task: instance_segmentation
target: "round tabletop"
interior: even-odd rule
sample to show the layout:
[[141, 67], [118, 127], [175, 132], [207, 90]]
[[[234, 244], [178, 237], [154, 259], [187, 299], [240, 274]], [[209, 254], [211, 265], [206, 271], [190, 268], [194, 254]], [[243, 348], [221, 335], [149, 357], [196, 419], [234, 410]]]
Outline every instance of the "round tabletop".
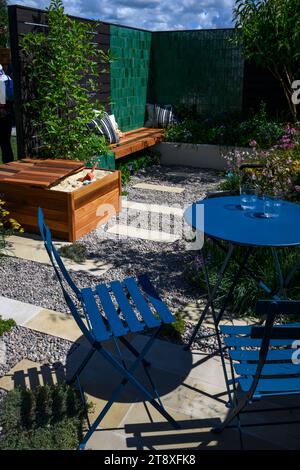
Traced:
[[196, 205], [203, 205], [204, 209], [204, 233], [210, 237], [230, 242], [241, 245], [264, 246], [269, 247], [278, 247], [295, 246], [300, 245], [300, 204], [291, 203], [286, 201], [281, 201], [281, 209], [279, 217], [267, 218], [263, 218], [259, 216], [259, 204], [263, 205], [263, 201], [259, 200], [256, 211], [246, 210], [242, 210], [240, 196], [233, 196], [231, 197], [220, 197], [198, 201], [187, 208], [184, 214], [184, 218], [190, 226], [203, 232], [203, 221], [201, 217], [196, 217]]

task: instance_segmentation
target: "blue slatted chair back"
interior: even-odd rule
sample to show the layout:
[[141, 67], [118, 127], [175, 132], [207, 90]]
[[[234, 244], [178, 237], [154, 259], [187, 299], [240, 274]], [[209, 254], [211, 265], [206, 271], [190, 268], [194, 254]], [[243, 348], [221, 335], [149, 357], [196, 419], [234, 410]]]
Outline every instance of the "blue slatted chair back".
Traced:
[[[118, 337], [125, 335], [129, 332], [140, 332], [146, 328], [157, 328], [163, 323], [173, 323], [175, 318], [160, 298], [146, 275], [138, 276], [138, 284], [134, 278], [126, 278], [123, 282], [117, 281], [110, 282], [109, 286], [102, 284], [96, 286], [95, 292], [90, 288], [78, 289], [65, 267], [63, 262], [52, 240], [50, 229], [45, 222], [43, 212], [39, 207], [38, 216], [39, 228], [48, 254], [63, 291], [65, 299], [74, 317], [82, 332], [92, 341], [104, 341], [113, 335]], [[74, 302], [65, 287], [65, 283], [69, 286], [84, 309], [86, 325], [83, 321]], [[99, 300], [99, 307], [96, 301], [95, 293]], [[119, 316], [122, 311], [124, 322]], [[139, 314], [140, 318], [136, 317], [136, 310]], [[101, 309], [105, 315], [101, 314]]]
[[293, 363], [293, 355], [296, 351], [293, 347], [295, 340], [300, 340], [300, 324], [296, 323], [279, 325], [275, 324], [276, 316], [284, 314], [292, 316], [300, 317], [300, 301], [284, 300], [262, 300], [257, 303], [256, 313], [260, 315], [266, 315], [266, 321], [264, 326], [237, 326], [223, 325], [219, 328], [223, 334], [228, 335], [223, 339], [229, 350], [229, 354], [234, 363], [233, 367], [236, 373], [236, 378], [242, 389], [250, 395], [259, 398], [263, 396], [282, 395], [300, 393], [300, 364]]
[[89, 322], [84, 322], [76, 305], [71, 296], [65, 287], [64, 282], [65, 281], [80, 302], [82, 297], [81, 292], [74, 282], [66, 269], [62, 260], [56, 248], [53, 243], [50, 229], [45, 222], [43, 212], [40, 207], [38, 210], [38, 223], [40, 232], [46, 249], [53, 267], [62, 289], [65, 300], [77, 324], [84, 335], [92, 344], [95, 340], [94, 335], [92, 334]]

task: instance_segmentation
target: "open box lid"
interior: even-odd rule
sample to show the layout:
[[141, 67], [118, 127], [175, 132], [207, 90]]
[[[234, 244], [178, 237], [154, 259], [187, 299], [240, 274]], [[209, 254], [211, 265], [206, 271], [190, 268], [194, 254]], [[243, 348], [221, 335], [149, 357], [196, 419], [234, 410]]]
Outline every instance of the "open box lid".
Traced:
[[47, 159], [43, 160], [26, 158], [21, 160], [5, 164], [0, 165], [0, 182], [40, 187], [47, 188], [54, 184], [58, 183], [62, 179], [84, 168], [83, 162], [68, 160], [56, 159], [58, 160]]

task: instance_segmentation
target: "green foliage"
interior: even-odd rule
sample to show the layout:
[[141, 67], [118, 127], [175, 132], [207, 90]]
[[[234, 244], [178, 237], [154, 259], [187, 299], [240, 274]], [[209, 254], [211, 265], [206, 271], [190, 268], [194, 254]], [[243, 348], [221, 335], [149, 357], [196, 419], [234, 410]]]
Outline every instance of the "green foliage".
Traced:
[[13, 390], [8, 393], [3, 403], [0, 418], [0, 424], [3, 428], [0, 440], [0, 450], [71, 450], [77, 448], [82, 436], [82, 429], [84, 417], [84, 411], [80, 397], [79, 392], [73, 388], [66, 385], [59, 385], [55, 386], [48, 386], [38, 387], [33, 390], [26, 390], [19, 388]]
[[[265, 298], [266, 296], [255, 280], [248, 275], [244, 273], [240, 279], [233, 296], [228, 306], [228, 311], [236, 317], [242, 317], [246, 315], [254, 315], [257, 300]], [[258, 276], [262, 278], [267, 285], [274, 289], [278, 286], [278, 280], [276, 276], [276, 271], [273, 258], [270, 250], [262, 249], [256, 249], [254, 256], [249, 259], [248, 268]], [[218, 271], [224, 259], [224, 253], [219, 250], [212, 242], [206, 240], [206, 245], [209, 255], [207, 256], [206, 263], [208, 267], [209, 278], [212, 286], [216, 285]], [[196, 259], [185, 268], [185, 277], [191, 285], [198, 287], [201, 292], [207, 292], [205, 280], [200, 261]], [[278, 252], [283, 270], [284, 274], [288, 273], [290, 269], [294, 266], [300, 254], [300, 248], [285, 248]], [[237, 267], [233, 262], [224, 275], [216, 302], [216, 306], [220, 306], [227, 294], [234, 279]], [[299, 270], [288, 290], [288, 297], [295, 300], [300, 298], [300, 273]], [[244, 248], [240, 247], [235, 253], [240, 261], [244, 253]]]
[[4, 201], [0, 199], [0, 254], [4, 247], [5, 247], [6, 241], [6, 237], [14, 233], [22, 233], [25, 231], [24, 230], [18, 222], [14, 219], [9, 217], [9, 211], [4, 208], [5, 204], [5, 202]]
[[121, 161], [122, 162], [117, 161], [116, 165], [116, 169], [121, 171], [122, 185], [125, 186], [130, 179], [131, 176], [139, 171], [140, 169], [148, 167], [159, 163], [160, 159], [160, 154], [152, 150], [146, 150], [129, 156]]
[[164, 324], [161, 334], [162, 336], [167, 338], [172, 341], [176, 342], [180, 342], [182, 338], [182, 336], [185, 330], [185, 322], [183, 318], [181, 316], [179, 312], [175, 313], [176, 320], [174, 323], [170, 324]]
[[14, 320], [12, 319], [2, 319], [0, 315], [0, 337], [6, 332], [10, 331], [16, 324]]
[[299, 0], [236, 0], [234, 11], [234, 18], [236, 29], [236, 42], [241, 45], [245, 59], [256, 62], [260, 66], [267, 68], [282, 85], [291, 113], [295, 121], [297, 120], [297, 105], [292, 102], [292, 85], [293, 81], [299, 78], [300, 66], [300, 24], [299, 20], [300, 14], [300, 4]]
[[197, 144], [204, 144], [249, 146], [250, 141], [255, 140], [259, 148], [267, 148], [274, 144], [284, 133], [282, 126], [277, 120], [269, 118], [266, 111], [266, 105], [262, 103], [257, 113], [251, 112], [247, 119], [235, 114], [233, 115], [209, 117], [193, 116], [184, 118], [181, 122], [171, 125], [167, 130], [165, 136], [166, 141], [175, 142]]
[[68, 258], [72, 260], [77, 263], [83, 263], [86, 259], [87, 255], [87, 251], [86, 246], [80, 243], [75, 243], [70, 245], [65, 245], [59, 248], [59, 254], [63, 257]]
[[47, 11], [49, 30], [48, 34], [42, 33], [30, 33], [24, 36], [21, 42], [21, 50], [25, 60], [24, 75], [28, 88], [31, 92], [27, 101], [25, 99], [25, 109], [42, 145], [40, 152], [45, 156], [53, 158], [78, 159], [87, 160], [108, 150], [108, 146], [103, 136], [98, 136], [89, 131], [87, 124], [95, 117], [94, 108], [102, 109], [100, 103], [92, 103], [90, 97], [98, 91], [98, 76], [100, 72], [96, 59], [100, 59], [103, 65], [102, 70], [111, 59], [109, 55], [104, 54], [93, 41], [96, 26], [71, 19], [64, 12], [62, 0], [52, 0]]
[[6, 0], [0, 0], [0, 47], [2, 48], [6, 48], [8, 43], [8, 21], [7, 4]]

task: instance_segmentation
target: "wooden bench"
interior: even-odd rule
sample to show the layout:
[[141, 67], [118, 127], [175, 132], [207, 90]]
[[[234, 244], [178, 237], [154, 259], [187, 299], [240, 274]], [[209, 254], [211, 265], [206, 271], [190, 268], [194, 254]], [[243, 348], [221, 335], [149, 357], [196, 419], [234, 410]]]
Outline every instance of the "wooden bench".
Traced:
[[124, 136], [120, 138], [120, 142], [118, 144], [114, 144], [110, 145], [111, 150], [114, 152], [116, 160], [149, 147], [153, 146], [164, 139], [164, 133], [163, 129], [146, 128], [145, 127], [133, 130], [124, 133]]

